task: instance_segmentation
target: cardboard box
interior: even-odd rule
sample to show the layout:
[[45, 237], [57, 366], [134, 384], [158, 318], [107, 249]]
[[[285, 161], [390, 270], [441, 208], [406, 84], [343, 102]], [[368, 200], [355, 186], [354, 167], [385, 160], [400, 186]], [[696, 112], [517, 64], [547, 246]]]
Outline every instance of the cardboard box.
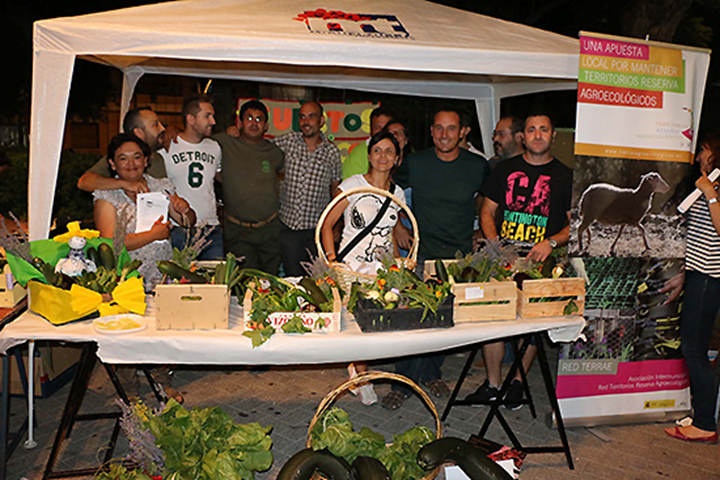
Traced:
[[[47, 398], [73, 379], [76, 364], [83, 350], [76, 346], [60, 345], [56, 342], [38, 341], [35, 348], [35, 364], [34, 387], [35, 398]], [[22, 385], [15, 354], [10, 355], [11, 362], [10, 369], [10, 391], [12, 395], [25, 395]], [[28, 367], [28, 348], [23, 347], [22, 352], [26, 375], [31, 376]], [[3, 374], [0, 370], [0, 379]]]
[[225, 285], [207, 285], [185, 284], [183, 285], [158, 285], [155, 290], [156, 322], [157, 330], [212, 329], [229, 329], [230, 293]]
[[[514, 281], [504, 282], [493, 281], [482, 283], [456, 283], [451, 287], [455, 297], [453, 323], [467, 323], [504, 320], [515, 320], [517, 316], [518, 296], [518, 290]], [[424, 274], [425, 280], [435, 275], [435, 262], [429, 260], [425, 262]], [[446, 266], [455, 260], [442, 260]]]
[[20, 302], [27, 294], [27, 290], [18, 284], [12, 273], [9, 265], [5, 265], [3, 270], [0, 274], [0, 308], [12, 308]]
[[[518, 301], [518, 316], [525, 318], [534, 318], [563, 316], [565, 308], [570, 300], [563, 297], [571, 297], [579, 309], [571, 315], [580, 316], [584, 314], [585, 290], [585, 279], [579, 278], [572, 278], [524, 280]], [[531, 301], [539, 298], [550, 299], [550, 301]]]
[[[299, 316], [302, 319], [304, 326], [311, 329], [313, 333], [317, 332], [326, 333], [338, 333], [341, 329], [341, 320], [342, 300], [337, 289], [332, 287], [333, 299], [333, 312], [312, 313], [298, 312], [276, 312], [269, 315], [268, 320], [272, 326], [276, 329], [276, 333], [284, 333], [281, 327], [295, 316]], [[243, 302], [243, 330], [249, 328], [247, 323], [251, 321], [250, 313], [252, 310], [252, 305], [253, 289], [247, 288]], [[320, 327], [317, 323], [319, 319], [323, 320], [324, 326]], [[253, 282], [249, 285], [254, 287]]]

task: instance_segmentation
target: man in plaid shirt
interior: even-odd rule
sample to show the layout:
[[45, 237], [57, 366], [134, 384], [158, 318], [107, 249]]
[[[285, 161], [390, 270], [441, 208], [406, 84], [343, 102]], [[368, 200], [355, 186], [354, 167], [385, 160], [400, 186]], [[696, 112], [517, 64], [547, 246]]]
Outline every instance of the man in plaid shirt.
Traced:
[[315, 228], [324, 209], [330, 201], [342, 178], [342, 164], [339, 149], [320, 132], [325, 123], [323, 107], [316, 101], [304, 103], [300, 110], [299, 121], [301, 132], [292, 132], [275, 139], [275, 144], [285, 153], [285, 169], [284, 180], [280, 189], [280, 209], [281, 231], [280, 238], [284, 271], [287, 276], [303, 276], [305, 273], [300, 263], [309, 260], [307, 251], [317, 254], [314, 239]]

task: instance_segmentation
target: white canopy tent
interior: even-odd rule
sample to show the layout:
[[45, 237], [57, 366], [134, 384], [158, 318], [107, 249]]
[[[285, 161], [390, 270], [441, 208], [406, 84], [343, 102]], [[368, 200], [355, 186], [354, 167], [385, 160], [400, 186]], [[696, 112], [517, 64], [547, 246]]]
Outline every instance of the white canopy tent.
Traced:
[[127, 111], [137, 82], [146, 73], [247, 80], [307, 86], [321, 86], [377, 92], [475, 100], [485, 146], [491, 145], [491, 132], [499, 114], [499, 103], [502, 98], [536, 92], [577, 88], [579, 41], [540, 30], [417, 0], [335, 0], [317, 3], [301, 0], [185, 0], [75, 17], [35, 22], [29, 177], [29, 226], [31, 239], [46, 238], [49, 228], [72, 75], [76, 57], [119, 68], [124, 74], [121, 114]]

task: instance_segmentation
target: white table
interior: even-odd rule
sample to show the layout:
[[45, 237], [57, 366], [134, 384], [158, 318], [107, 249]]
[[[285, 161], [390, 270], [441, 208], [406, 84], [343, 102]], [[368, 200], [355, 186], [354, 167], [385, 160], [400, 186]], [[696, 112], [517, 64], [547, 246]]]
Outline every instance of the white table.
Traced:
[[[6, 354], [8, 350], [29, 341], [51, 340], [86, 344], [71, 390], [45, 473], [44, 478], [60, 476], [67, 472], [51, 473], [59, 450], [77, 417], [96, 356], [105, 364], [289, 365], [336, 363], [384, 359], [441, 351], [507, 338], [546, 332], [553, 342], [569, 342], [577, 339], [585, 325], [584, 318], [575, 316], [459, 324], [452, 328], [392, 332], [362, 333], [350, 314], [343, 312], [341, 333], [321, 334], [289, 335], [278, 333], [260, 347], [253, 349], [250, 339], [242, 335], [242, 308], [235, 302], [231, 307], [230, 330], [157, 331], [156, 326], [153, 300], [149, 299], [146, 317], [148, 329], [125, 335], [110, 335], [97, 332], [92, 326], [92, 321], [77, 322], [61, 326], [55, 326], [28, 310], [0, 332], [0, 354]], [[569, 455], [567, 440], [563, 438], [565, 452]], [[112, 438], [117, 438], [118, 428], [117, 422]]]

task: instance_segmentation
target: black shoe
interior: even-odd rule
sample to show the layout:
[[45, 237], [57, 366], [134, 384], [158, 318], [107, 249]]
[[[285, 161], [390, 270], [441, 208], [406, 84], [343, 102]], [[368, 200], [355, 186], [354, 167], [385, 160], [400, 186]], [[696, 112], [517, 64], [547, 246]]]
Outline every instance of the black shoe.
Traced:
[[499, 393], [499, 389], [489, 384], [489, 380], [486, 379], [484, 383], [473, 393], [469, 395], [465, 398], [465, 401], [480, 404], [487, 404], [497, 399]]
[[506, 394], [504, 402], [504, 406], [508, 409], [513, 411], [518, 410], [522, 408], [524, 395], [524, 391], [522, 382], [518, 380], [513, 380]]

